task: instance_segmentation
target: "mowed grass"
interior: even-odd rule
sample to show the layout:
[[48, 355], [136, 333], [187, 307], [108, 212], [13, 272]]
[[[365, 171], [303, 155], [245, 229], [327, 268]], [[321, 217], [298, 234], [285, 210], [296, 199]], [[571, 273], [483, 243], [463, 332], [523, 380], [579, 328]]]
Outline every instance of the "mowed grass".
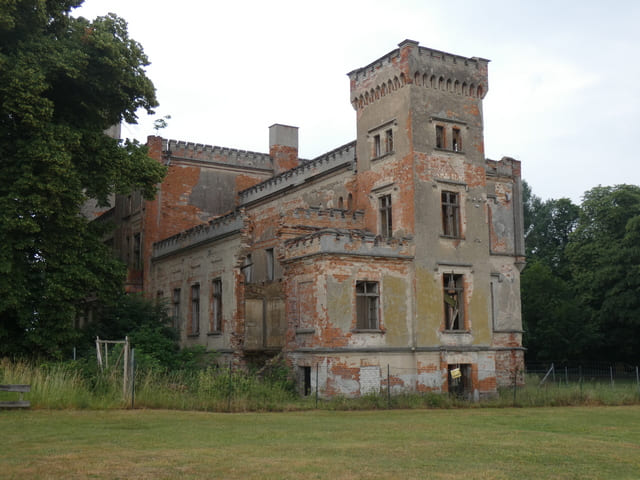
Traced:
[[319, 479], [640, 479], [640, 406], [622, 407], [598, 407], [363, 411], [349, 412], [321, 411], [231, 414], [157, 410], [68, 410], [0, 411], [2, 446], [0, 450], [0, 479]]

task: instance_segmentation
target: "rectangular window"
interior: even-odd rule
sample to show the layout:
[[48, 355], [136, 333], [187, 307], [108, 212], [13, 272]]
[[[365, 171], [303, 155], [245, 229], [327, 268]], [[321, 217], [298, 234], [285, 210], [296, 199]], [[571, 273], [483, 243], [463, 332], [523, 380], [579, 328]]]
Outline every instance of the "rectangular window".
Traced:
[[383, 238], [391, 238], [392, 234], [392, 212], [391, 195], [385, 195], [379, 198], [380, 226], [380, 233]]
[[453, 128], [452, 131], [452, 147], [453, 151], [457, 152], [461, 152], [462, 150], [461, 131], [457, 128]]
[[252, 281], [253, 265], [252, 255], [251, 254], [247, 254], [245, 258], [244, 264], [242, 269], [243, 269], [244, 274], [246, 283], [251, 283]]
[[134, 253], [133, 251], [134, 259], [134, 263], [133, 267], [136, 269], [142, 269], [142, 257], [141, 238], [141, 234], [137, 232], [134, 236], [134, 247], [133, 245]]
[[270, 281], [274, 280], [274, 269], [275, 265], [274, 260], [274, 248], [270, 248], [265, 250], [266, 256], [266, 270], [267, 280]]
[[443, 290], [445, 317], [445, 330], [465, 330], [464, 315], [464, 276], [460, 274], [443, 274]]
[[199, 283], [191, 286], [191, 318], [190, 316], [191, 324], [190, 332], [192, 335], [196, 335], [199, 333], [200, 313], [200, 288]]
[[379, 312], [379, 293], [378, 282], [362, 281], [356, 282], [356, 312], [357, 318], [356, 325], [357, 329], [379, 329], [379, 322], [378, 318]]
[[178, 329], [180, 325], [179, 321], [180, 317], [180, 299], [181, 289], [177, 288], [173, 290], [172, 303], [172, 312], [173, 324], [174, 328]]
[[389, 153], [393, 152], [394, 148], [393, 139], [393, 131], [390, 129], [385, 131], [385, 153]]
[[212, 305], [211, 309], [210, 332], [220, 332], [222, 329], [222, 280], [219, 278], [217, 278], [212, 281]]
[[373, 139], [374, 140], [373, 149], [373, 158], [377, 158], [377, 157], [381, 156], [381, 142], [380, 135], [375, 135]]
[[442, 213], [443, 235], [456, 238], [460, 237], [460, 222], [459, 193], [453, 192], [443, 191], [441, 195], [442, 205]]
[[443, 126], [437, 124], [436, 129], [436, 147], [444, 149], [446, 144], [445, 140], [445, 131]]

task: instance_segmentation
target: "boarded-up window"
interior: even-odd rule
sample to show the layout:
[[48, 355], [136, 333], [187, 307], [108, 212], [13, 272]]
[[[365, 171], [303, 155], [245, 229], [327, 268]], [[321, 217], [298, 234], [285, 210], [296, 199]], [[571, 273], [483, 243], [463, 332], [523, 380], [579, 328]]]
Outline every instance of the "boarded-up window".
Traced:
[[298, 299], [298, 314], [299, 318], [298, 327], [302, 329], [306, 329], [313, 328], [314, 323], [313, 318], [314, 318], [315, 304], [313, 290], [313, 282], [309, 281], [307, 282], [302, 282], [298, 283], [297, 295]]

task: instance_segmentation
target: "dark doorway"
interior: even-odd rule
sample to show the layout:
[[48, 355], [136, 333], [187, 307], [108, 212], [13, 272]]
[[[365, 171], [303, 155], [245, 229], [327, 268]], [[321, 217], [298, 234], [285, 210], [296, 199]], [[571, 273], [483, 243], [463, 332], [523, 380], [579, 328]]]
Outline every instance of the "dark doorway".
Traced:
[[472, 393], [471, 364], [450, 364], [448, 367], [448, 389], [450, 394], [463, 399]]
[[309, 366], [305, 366], [301, 367], [303, 375], [303, 392], [304, 396], [306, 396], [310, 395], [311, 391], [311, 367]]

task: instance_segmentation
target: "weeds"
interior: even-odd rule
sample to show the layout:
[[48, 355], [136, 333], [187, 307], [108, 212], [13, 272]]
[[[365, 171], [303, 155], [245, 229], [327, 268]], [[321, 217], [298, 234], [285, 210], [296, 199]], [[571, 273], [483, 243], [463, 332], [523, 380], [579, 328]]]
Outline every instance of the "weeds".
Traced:
[[[315, 396], [301, 397], [296, 393], [295, 385], [282, 365], [272, 365], [267, 370], [251, 373], [213, 366], [172, 371], [155, 368], [137, 369], [135, 383], [135, 407], [228, 412], [306, 410], [316, 408]], [[540, 387], [536, 377], [530, 377], [525, 385], [514, 389], [501, 389], [494, 395], [476, 401], [437, 393], [400, 393], [388, 397], [384, 388], [380, 393], [365, 395], [359, 398], [333, 397], [329, 399], [318, 398], [317, 408], [338, 411], [354, 410], [488, 407], [597, 406], [640, 404], [640, 391], [635, 383], [606, 384], [591, 382], [576, 384], [550, 384]], [[31, 384], [31, 391], [27, 397], [34, 408], [63, 409], [109, 409], [130, 407], [132, 399], [130, 390], [123, 394], [122, 371], [110, 370], [100, 371], [97, 366], [87, 361], [37, 364], [4, 360], [0, 364], [0, 383], [19, 384]]]

